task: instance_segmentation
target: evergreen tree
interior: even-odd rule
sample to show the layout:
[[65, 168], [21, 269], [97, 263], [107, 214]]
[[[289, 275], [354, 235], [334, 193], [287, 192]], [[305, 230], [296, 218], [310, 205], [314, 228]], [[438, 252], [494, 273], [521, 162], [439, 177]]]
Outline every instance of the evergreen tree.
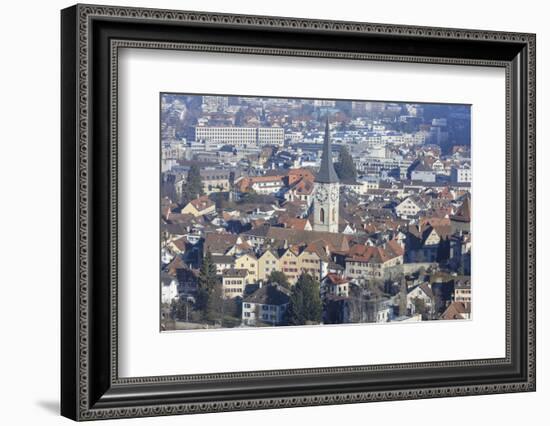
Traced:
[[214, 285], [209, 293], [206, 307], [205, 316], [207, 321], [214, 323], [220, 320], [220, 324], [223, 328], [224, 305], [223, 300], [222, 288], [221, 283], [217, 283], [217, 279]]
[[213, 294], [217, 284], [216, 268], [212, 260], [211, 252], [207, 252], [204, 257], [201, 266], [198, 279], [198, 289], [196, 303], [196, 308], [203, 312], [203, 316], [208, 317], [207, 313], [209, 305], [209, 300]]
[[404, 276], [401, 280], [400, 286], [399, 301], [399, 315], [402, 316], [406, 316], [408, 312], [407, 311], [407, 286], [405, 277]]
[[270, 274], [267, 278], [268, 283], [272, 283], [270, 284], [276, 283], [284, 287], [289, 289], [290, 285], [286, 276], [283, 272], [274, 270]]
[[220, 211], [224, 209], [226, 205], [226, 197], [224, 193], [220, 192], [215, 192], [211, 194], [210, 193], [209, 197], [211, 200], [215, 202], [215, 207], [217, 211]]
[[181, 204], [184, 205], [196, 198], [204, 194], [203, 187], [202, 179], [200, 175], [200, 169], [197, 164], [193, 164], [190, 168], [185, 182], [182, 187]]
[[291, 325], [302, 325], [310, 323], [320, 323], [322, 314], [322, 304], [320, 296], [320, 285], [318, 281], [309, 274], [302, 274], [292, 289], [288, 311], [288, 323]]
[[355, 181], [357, 177], [357, 173], [355, 165], [351, 156], [346, 146], [342, 146], [339, 154], [339, 158], [338, 162], [334, 164], [335, 170], [340, 180], [341, 181], [348, 182]]

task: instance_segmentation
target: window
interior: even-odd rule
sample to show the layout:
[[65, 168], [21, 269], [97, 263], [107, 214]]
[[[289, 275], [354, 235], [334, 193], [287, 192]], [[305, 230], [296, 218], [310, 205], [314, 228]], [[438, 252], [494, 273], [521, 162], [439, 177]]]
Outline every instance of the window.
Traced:
[[320, 222], [324, 224], [325, 222], [325, 212], [323, 208], [321, 208], [320, 211]]

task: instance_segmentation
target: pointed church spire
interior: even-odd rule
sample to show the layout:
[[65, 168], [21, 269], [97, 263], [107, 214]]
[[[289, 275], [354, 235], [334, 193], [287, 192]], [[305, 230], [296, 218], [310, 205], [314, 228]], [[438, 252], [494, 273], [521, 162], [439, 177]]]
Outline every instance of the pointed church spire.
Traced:
[[333, 183], [340, 182], [334, 168], [332, 161], [332, 153], [328, 115], [327, 114], [326, 122], [323, 150], [320, 169], [315, 179], [315, 182], [324, 183]]

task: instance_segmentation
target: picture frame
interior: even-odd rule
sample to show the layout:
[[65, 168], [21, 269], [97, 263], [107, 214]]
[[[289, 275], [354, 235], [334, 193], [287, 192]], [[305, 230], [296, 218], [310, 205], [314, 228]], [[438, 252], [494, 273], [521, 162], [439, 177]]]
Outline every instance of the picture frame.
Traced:
[[[61, 272], [61, 414], [74, 420], [86, 420], [259, 409], [535, 391], [535, 54], [536, 36], [532, 34], [258, 16], [87, 5], [79, 4], [61, 11], [61, 88], [62, 113], [61, 124], [62, 261]], [[117, 50], [124, 47], [173, 50], [194, 48], [198, 52], [204, 51], [281, 56], [292, 54], [302, 57], [495, 67], [506, 70], [506, 230], [506, 356], [502, 358], [351, 366], [339, 364], [318, 368], [119, 378], [117, 293], [118, 237], [117, 211], [119, 203], [117, 133], [117, 89], [121, 77], [117, 73]]]

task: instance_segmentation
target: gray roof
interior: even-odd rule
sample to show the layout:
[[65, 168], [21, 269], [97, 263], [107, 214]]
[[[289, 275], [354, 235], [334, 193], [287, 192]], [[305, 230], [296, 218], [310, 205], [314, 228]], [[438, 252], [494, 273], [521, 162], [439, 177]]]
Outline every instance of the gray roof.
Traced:
[[223, 276], [224, 278], [231, 277], [236, 277], [245, 278], [248, 273], [248, 271], [244, 269], [237, 269], [231, 268], [223, 271]]
[[221, 264], [231, 264], [234, 262], [234, 258], [232, 256], [222, 255], [213, 255], [211, 256], [213, 264], [214, 263]]
[[243, 300], [248, 303], [254, 303], [272, 305], [278, 305], [278, 306], [287, 304], [290, 300], [290, 291], [279, 285], [267, 284], [250, 295]]
[[334, 183], [339, 182], [339, 180], [332, 163], [332, 151], [328, 118], [327, 116], [324, 141], [322, 157], [321, 161], [321, 165], [318, 173], [315, 179], [316, 182], [323, 183]]

